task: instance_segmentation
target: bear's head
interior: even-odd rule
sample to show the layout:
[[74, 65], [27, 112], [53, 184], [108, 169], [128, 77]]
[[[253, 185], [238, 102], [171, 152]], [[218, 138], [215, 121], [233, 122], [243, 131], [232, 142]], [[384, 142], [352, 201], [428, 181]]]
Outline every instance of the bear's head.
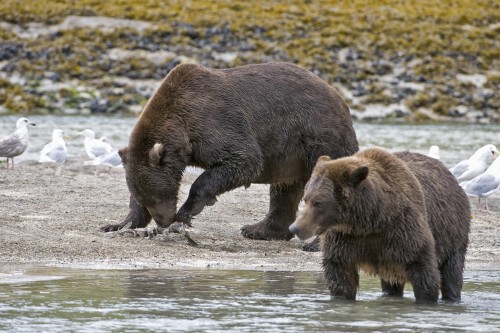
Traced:
[[183, 150], [174, 148], [177, 145], [166, 145], [158, 142], [146, 149], [144, 144], [137, 146], [133, 144], [119, 150], [120, 155], [124, 166], [128, 188], [130, 193], [138, 203], [147, 209], [157, 224], [161, 227], [167, 227], [174, 222], [175, 217], [178, 191], [187, 157]]
[[310, 179], [306, 185], [303, 198], [305, 206], [297, 220], [288, 229], [301, 239], [306, 239], [316, 235], [320, 235], [329, 228], [333, 227], [340, 231], [349, 233], [353, 226], [350, 221], [350, 215], [352, 212], [352, 208], [358, 207], [363, 204], [358, 201], [363, 200], [365, 187], [369, 186], [367, 178], [369, 174], [369, 168], [363, 160], [350, 157], [334, 160], [327, 156], [322, 156], [318, 159]]

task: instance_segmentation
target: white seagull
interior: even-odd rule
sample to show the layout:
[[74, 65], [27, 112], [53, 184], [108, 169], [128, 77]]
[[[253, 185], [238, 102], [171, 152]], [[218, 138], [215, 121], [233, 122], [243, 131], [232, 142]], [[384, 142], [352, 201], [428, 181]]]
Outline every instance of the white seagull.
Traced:
[[489, 144], [478, 149], [469, 159], [461, 161], [454, 166], [455, 167], [450, 168], [450, 172], [454, 175], [458, 182], [462, 182], [470, 180], [475, 177], [483, 173], [493, 162], [497, 158], [500, 153], [497, 149], [495, 145]]
[[89, 129], [85, 129], [84, 131], [77, 133], [84, 136], [84, 144], [87, 155], [92, 159], [95, 159], [96, 157], [110, 153], [114, 151], [113, 147], [108, 143], [102, 140], [96, 139], [94, 131]]
[[[485, 199], [500, 189], [500, 158], [497, 158], [485, 172], [469, 181], [464, 184], [463, 187], [466, 194], [473, 197], [478, 197], [478, 205], [479, 209], [489, 209]], [[482, 206], [481, 202], [482, 197], [485, 201]]]
[[104, 165], [110, 167], [116, 168], [122, 166], [122, 160], [117, 151], [112, 151], [112, 152], [102, 155], [98, 156], [92, 160], [84, 162], [84, 165]]
[[440, 160], [440, 151], [439, 146], [435, 145], [434, 145], [429, 148], [428, 156], [436, 159]]
[[25, 152], [28, 146], [29, 134], [27, 125], [36, 126], [36, 124], [32, 123], [26, 118], [19, 118], [16, 123], [16, 131], [0, 140], [0, 157], [7, 157], [7, 168], [9, 168], [9, 160], [11, 160], [11, 168], [14, 169], [14, 157], [18, 156]]
[[42, 163], [48, 162], [57, 163], [64, 163], [66, 159], [67, 155], [67, 150], [64, 138], [65, 137], [63, 129], [54, 129], [52, 135], [52, 141], [44, 146], [40, 153], [40, 157], [39, 162]]

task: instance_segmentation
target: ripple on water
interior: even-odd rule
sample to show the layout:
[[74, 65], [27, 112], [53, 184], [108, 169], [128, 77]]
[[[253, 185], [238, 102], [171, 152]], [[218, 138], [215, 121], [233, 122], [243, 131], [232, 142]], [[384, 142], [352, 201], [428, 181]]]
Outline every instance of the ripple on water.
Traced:
[[29, 278], [16, 283], [0, 283], [0, 330], [8, 332], [21, 331], [43, 331], [60, 332], [73, 330], [83, 332], [126, 331], [152, 331], [161, 330], [171, 332], [202, 331], [223, 332], [297, 332], [308, 331], [397, 332], [460, 331], [475, 332], [499, 330], [500, 271], [466, 273], [463, 300], [460, 304], [441, 303], [434, 306], [416, 305], [411, 290], [407, 290], [403, 299], [382, 298], [378, 279], [362, 275], [357, 301], [331, 301], [320, 273], [298, 272], [213, 271], [209, 270], [171, 271], [154, 270], [136, 271], [93, 271], [50, 269], [39, 269], [32, 272], [24, 270], [26, 276], [56, 276], [65, 278], [54, 280]]

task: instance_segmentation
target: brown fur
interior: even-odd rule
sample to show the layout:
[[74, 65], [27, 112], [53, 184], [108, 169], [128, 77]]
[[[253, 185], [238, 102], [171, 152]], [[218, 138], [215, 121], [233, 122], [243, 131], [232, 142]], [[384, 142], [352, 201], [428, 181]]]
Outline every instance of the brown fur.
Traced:
[[470, 209], [467, 197], [453, 176], [441, 162], [420, 154], [405, 152], [393, 154], [379, 148], [372, 148], [360, 152], [352, 156], [332, 161], [329, 157], [320, 157], [306, 188], [304, 197], [305, 209], [295, 223], [289, 229], [303, 239], [316, 234], [321, 235], [324, 271], [332, 296], [355, 300], [359, 280], [358, 269], [379, 275], [384, 293], [393, 296], [403, 296], [404, 283], [408, 280], [412, 284], [417, 302], [437, 302], [440, 288], [444, 300], [459, 301], [461, 296], [462, 278], [470, 224]]
[[[257, 239], [289, 239], [293, 236], [287, 228], [294, 220], [303, 189], [319, 156], [326, 155], [336, 158], [350, 155], [357, 151], [358, 147], [348, 108], [335, 89], [308, 71], [292, 64], [284, 63], [268, 63], [220, 70], [189, 64], [180, 65], [172, 70], [146, 105], [132, 132], [128, 146], [120, 151], [125, 167], [127, 182], [131, 195], [131, 212], [122, 223], [103, 227], [106, 232], [126, 227], [145, 227], [153, 217], [159, 226], [165, 227], [176, 221], [190, 224], [191, 218], [200, 213], [205, 206], [214, 204], [218, 195], [241, 186], [248, 186], [252, 183], [270, 183], [270, 211], [260, 223], [243, 227], [242, 233], [245, 237]], [[192, 185], [187, 199], [176, 214], [177, 195], [183, 170], [188, 164], [206, 169]]]

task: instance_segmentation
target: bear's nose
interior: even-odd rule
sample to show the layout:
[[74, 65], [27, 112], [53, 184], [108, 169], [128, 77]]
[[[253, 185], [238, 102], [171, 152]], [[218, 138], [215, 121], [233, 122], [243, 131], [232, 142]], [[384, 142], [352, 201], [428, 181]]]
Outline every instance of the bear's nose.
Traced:
[[294, 224], [293, 224], [289, 226], [289, 231], [292, 233], [297, 235], [299, 232], [299, 228]]

